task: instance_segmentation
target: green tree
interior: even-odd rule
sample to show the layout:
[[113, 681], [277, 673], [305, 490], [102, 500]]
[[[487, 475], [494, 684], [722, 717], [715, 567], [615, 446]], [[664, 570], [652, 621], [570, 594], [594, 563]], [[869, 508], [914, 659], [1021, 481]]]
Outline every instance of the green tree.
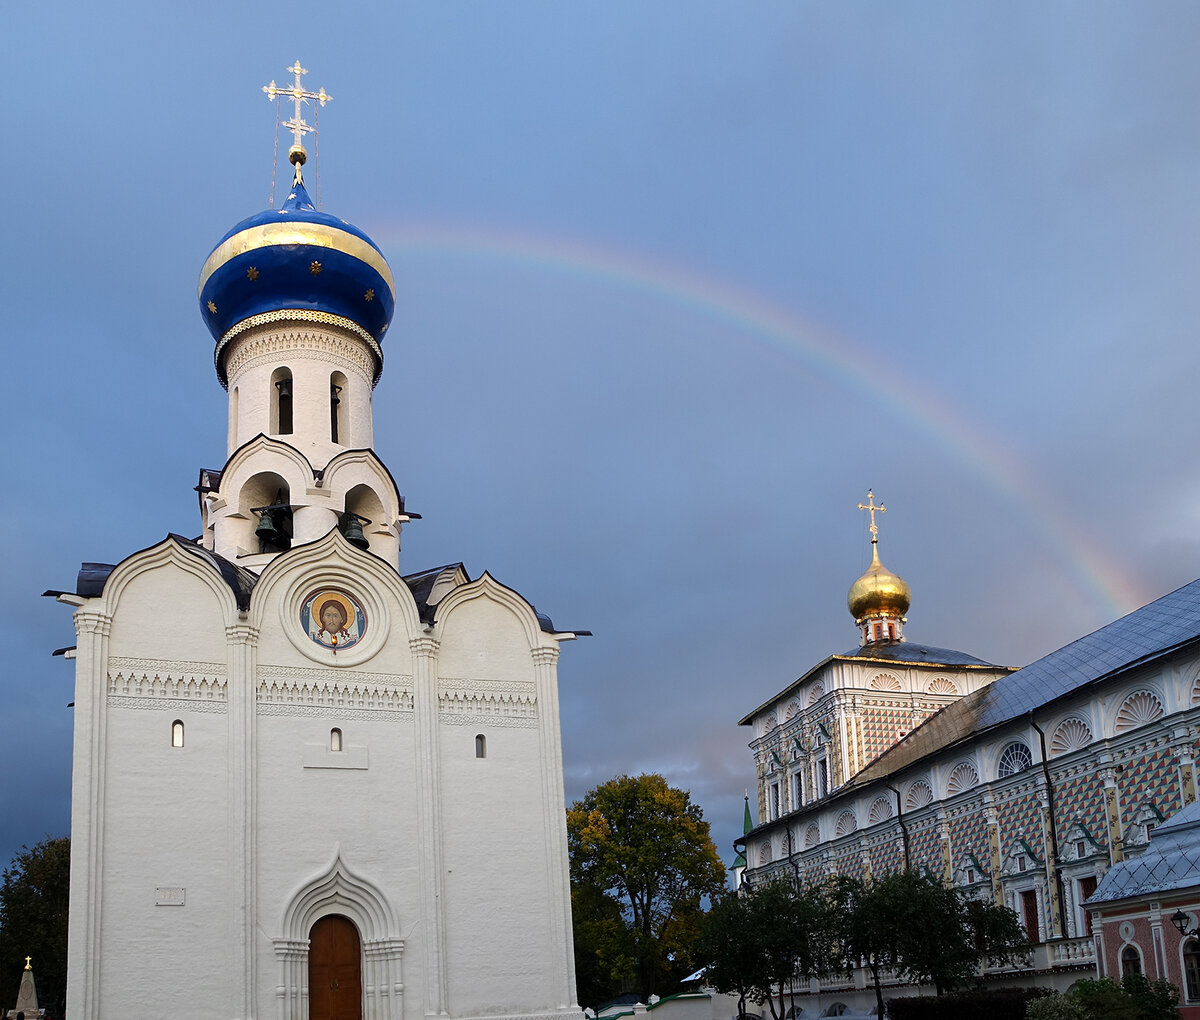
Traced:
[[904, 871], [891, 874], [879, 880], [874, 887], [887, 903], [882, 909], [896, 929], [895, 956], [899, 972], [911, 981], [932, 983], [939, 994], [962, 985], [975, 976], [981, 963], [1014, 963], [1030, 950], [1026, 934], [1014, 912], [1004, 906], [969, 898], [960, 890], [946, 886], [932, 874]]
[[667, 991], [694, 968], [693, 945], [699, 934], [705, 901], [719, 897], [725, 888], [725, 870], [709, 834], [709, 826], [687, 792], [671, 787], [661, 775], [649, 774], [636, 777], [620, 776], [598, 786], [572, 805], [567, 814], [577, 970], [596, 977], [592, 994], [599, 996], [632, 989], [644, 1000], [655, 991]]
[[826, 910], [828, 902], [823, 885], [796, 886], [791, 880], [774, 880], [736, 894], [728, 894], [712, 907], [695, 953], [705, 968], [707, 981], [719, 991], [740, 996], [739, 1013], [745, 1013], [745, 999], [767, 1003], [774, 1020], [782, 1020], [787, 1008], [787, 996], [795, 982], [823, 974], [825, 957], [821, 947], [829, 926]]
[[0, 885], [0, 999], [14, 999], [27, 955], [32, 958], [43, 1008], [49, 1008], [61, 1015], [65, 1004], [70, 857], [69, 837], [46, 838], [31, 849], [25, 845], [2, 874]]

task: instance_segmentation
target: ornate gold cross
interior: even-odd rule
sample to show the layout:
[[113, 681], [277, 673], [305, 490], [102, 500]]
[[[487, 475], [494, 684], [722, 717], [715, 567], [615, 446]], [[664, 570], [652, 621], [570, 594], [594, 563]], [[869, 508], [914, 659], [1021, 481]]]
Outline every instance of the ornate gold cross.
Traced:
[[302, 143], [304, 135], [317, 129], [306, 123], [302, 116], [302, 104], [308, 100], [317, 100], [322, 107], [333, 98], [322, 88], [316, 93], [304, 88], [300, 77], [308, 72], [297, 59], [294, 65], [286, 69], [294, 74], [294, 82], [290, 88], [277, 86], [273, 79], [263, 90], [271, 101], [280, 96], [290, 96], [294, 102], [294, 112], [292, 118], [284, 123], [284, 127], [293, 132], [293, 144], [289, 154], [289, 159], [297, 168], [297, 177], [299, 177], [300, 167], [306, 160], [307, 154]]
[[858, 503], [858, 510], [865, 510], [869, 511], [870, 517], [870, 524], [869, 529], [872, 536], [872, 543], [877, 542], [878, 530], [875, 519], [876, 510], [881, 513], [886, 511], [886, 507], [882, 505], [878, 505], [874, 504], [873, 490], [868, 489], [868, 504]]

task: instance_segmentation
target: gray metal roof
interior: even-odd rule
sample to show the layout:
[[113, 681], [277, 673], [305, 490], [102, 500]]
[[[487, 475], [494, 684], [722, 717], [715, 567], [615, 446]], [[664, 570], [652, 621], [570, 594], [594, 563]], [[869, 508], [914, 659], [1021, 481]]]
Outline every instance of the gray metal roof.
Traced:
[[847, 652], [837, 657], [886, 661], [927, 663], [951, 666], [960, 666], [964, 665], [994, 667], [994, 665], [964, 652], [902, 641], [882, 643], [872, 643]]
[[1120, 862], [1110, 869], [1086, 903], [1090, 906], [1105, 902], [1200, 885], [1200, 801], [1182, 809], [1151, 833], [1150, 844], [1140, 856]]
[[852, 779], [854, 786], [878, 779], [973, 734], [1019, 718], [1083, 686], [1153, 660], [1200, 640], [1200, 580], [1193, 582], [1077, 640], [945, 707]]

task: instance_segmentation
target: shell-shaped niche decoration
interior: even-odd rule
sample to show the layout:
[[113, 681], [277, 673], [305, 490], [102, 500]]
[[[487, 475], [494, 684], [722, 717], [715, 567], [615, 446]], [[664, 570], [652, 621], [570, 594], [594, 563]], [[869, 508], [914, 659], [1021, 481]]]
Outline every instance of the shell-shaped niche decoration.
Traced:
[[1090, 727], [1083, 720], [1076, 717], [1072, 717], [1065, 720], [1056, 728], [1051, 738], [1050, 753], [1052, 757], [1072, 752], [1085, 747], [1093, 741], [1093, 735]]
[[1149, 691], [1142, 690], [1130, 694], [1121, 705], [1116, 717], [1115, 732], [1120, 733], [1146, 725], [1164, 716], [1164, 708], [1159, 698]]

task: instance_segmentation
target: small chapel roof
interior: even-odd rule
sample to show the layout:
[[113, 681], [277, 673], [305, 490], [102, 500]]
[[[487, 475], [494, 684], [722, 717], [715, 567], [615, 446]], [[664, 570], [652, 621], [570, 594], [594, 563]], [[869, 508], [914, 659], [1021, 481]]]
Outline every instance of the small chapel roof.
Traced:
[[849, 784], [856, 786], [879, 779], [970, 736], [1024, 716], [1087, 685], [1107, 679], [1171, 653], [1185, 646], [1200, 642], [1200, 580], [1194, 581], [950, 704], [913, 730], [909, 735], [857, 774]]
[[825, 669], [829, 664], [840, 661], [855, 661], [903, 662], [925, 666], [994, 670], [1009, 668], [990, 663], [964, 652], [905, 641], [875, 642], [841, 654], [831, 654], [811, 668], [781, 691], [756, 708], [739, 721], [739, 725], [751, 725], [757, 716], [777, 703], [784, 700], [807, 681]]
[[1149, 846], [1140, 856], [1119, 862], [1109, 870], [1087, 902], [1089, 906], [1104, 902], [1200, 885], [1200, 801], [1185, 807], [1151, 833]]

